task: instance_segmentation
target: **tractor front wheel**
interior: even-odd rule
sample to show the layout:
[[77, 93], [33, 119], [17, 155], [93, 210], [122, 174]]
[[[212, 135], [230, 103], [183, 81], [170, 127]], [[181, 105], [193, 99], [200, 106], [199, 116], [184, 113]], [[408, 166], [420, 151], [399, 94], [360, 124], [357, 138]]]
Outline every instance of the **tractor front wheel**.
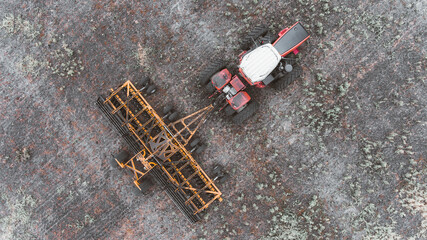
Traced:
[[213, 94], [216, 90], [216, 88], [211, 84], [213, 83], [209, 82], [206, 84], [206, 89], [209, 94]]
[[301, 76], [302, 72], [302, 68], [299, 66], [294, 66], [292, 71], [288, 73], [287, 73], [282, 77], [278, 78], [273, 84], [273, 87], [278, 90], [284, 90], [298, 78]]
[[241, 46], [242, 51], [243, 50], [249, 50], [256, 40], [263, 36], [267, 34], [268, 30], [268, 29], [265, 25], [261, 25], [254, 28], [247, 36], [243, 38]]
[[242, 124], [242, 123], [253, 115], [255, 114], [259, 107], [259, 105], [257, 102], [253, 101], [252, 101], [248, 103], [248, 104], [244, 109], [233, 116], [233, 119], [232, 119], [235, 124]]

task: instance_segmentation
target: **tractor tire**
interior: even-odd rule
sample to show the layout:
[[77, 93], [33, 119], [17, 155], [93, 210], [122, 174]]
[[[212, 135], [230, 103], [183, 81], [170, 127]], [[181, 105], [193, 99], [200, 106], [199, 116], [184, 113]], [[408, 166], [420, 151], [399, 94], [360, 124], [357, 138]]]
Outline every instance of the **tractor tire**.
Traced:
[[259, 107], [259, 105], [257, 102], [253, 101], [251, 102], [249, 102], [247, 106], [241, 111], [234, 115], [232, 119], [234, 123], [239, 125], [242, 124], [242, 123], [253, 115], [255, 114]]
[[177, 120], [178, 118], [178, 112], [173, 112], [170, 116], [169, 114], [168, 120], [171, 122], [173, 122]]
[[205, 87], [207, 92], [210, 94], [213, 94], [216, 90], [216, 88], [211, 84], [213, 83], [209, 82], [205, 85], [207, 86]]
[[266, 35], [260, 38], [261, 44], [266, 44], [270, 43], [271, 44], [275, 41], [277, 40], [277, 35], [275, 35], [270, 32], [269, 31]]
[[168, 114], [173, 108], [173, 105], [169, 104], [168, 105], [164, 105], [166, 106], [164, 107], [162, 112], [163, 112], [164, 115]]
[[243, 38], [241, 46], [241, 49], [247, 51], [245, 50], [249, 50], [256, 40], [263, 36], [267, 34], [268, 30], [268, 29], [265, 25], [261, 25], [254, 28], [247, 36]]
[[226, 116], [231, 116], [235, 113], [237, 112], [229, 105], [224, 109], [224, 111]]
[[193, 148], [197, 146], [199, 144], [200, 140], [199, 138], [196, 138], [190, 142], [190, 147]]
[[151, 86], [148, 86], [147, 90], [147, 94], [150, 95], [154, 94], [157, 90], [155, 86], [153, 85], [149, 85]]
[[215, 60], [206, 68], [204, 70], [201, 74], [199, 78], [199, 83], [201, 86], [205, 86], [210, 80], [211, 77], [216, 73], [225, 68], [226, 68], [226, 63], [222, 60]]
[[289, 85], [293, 83], [297, 78], [301, 76], [302, 72], [302, 68], [301, 67], [297, 65], [298, 66], [294, 66], [292, 71], [288, 73], [287, 73], [282, 77], [278, 79], [273, 83], [273, 87], [278, 90], [282, 90], [286, 89]]

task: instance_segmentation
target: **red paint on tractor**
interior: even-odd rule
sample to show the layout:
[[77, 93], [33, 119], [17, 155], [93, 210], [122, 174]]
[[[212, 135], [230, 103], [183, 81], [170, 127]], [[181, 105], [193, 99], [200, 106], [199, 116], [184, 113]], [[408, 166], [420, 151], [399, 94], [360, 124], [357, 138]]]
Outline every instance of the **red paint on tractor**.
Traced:
[[234, 110], [237, 110], [248, 103], [249, 102], [251, 98], [250, 98], [249, 94], [244, 91], [242, 91], [238, 93], [232, 98], [227, 101]]
[[221, 90], [224, 86], [230, 82], [231, 78], [231, 74], [228, 69], [224, 69], [222, 70], [211, 77], [211, 81], [213, 85], [217, 90]]
[[235, 75], [232, 79], [230, 83], [231, 83], [232, 87], [238, 92], [246, 88], [246, 87], [242, 81], [241, 81], [237, 75]]

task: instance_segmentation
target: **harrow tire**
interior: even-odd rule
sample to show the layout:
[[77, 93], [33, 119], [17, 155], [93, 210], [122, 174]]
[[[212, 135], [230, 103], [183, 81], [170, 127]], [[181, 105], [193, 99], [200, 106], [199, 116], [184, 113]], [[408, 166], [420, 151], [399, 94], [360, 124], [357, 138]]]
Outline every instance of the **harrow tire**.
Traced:
[[193, 148], [197, 146], [200, 142], [200, 139], [198, 138], [196, 138], [190, 142], [190, 147]]
[[222, 177], [218, 179], [218, 183], [223, 184], [230, 178], [230, 175], [227, 173], [223, 173], [223, 176]]
[[109, 163], [111, 167], [116, 168], [120, 168], [119, 164], [117, 162], [114, 158], [110, 158]]
[[168, 116], [168, 120], [172, 122], [176, 121], [178, 118], [178, 112], [173, 112], [172, 114]]
[[255, 41], [261, 37], [267, 34], [268, 30], [268, 28], [264, 25], [260, 25], [262, 26], [257, 26], [247, 35], [243, 38], [241, 45], [241, 49], [244, 50], [249, 50]]
[[146, 86], [149, 82], [150, 78], [149, 80], [149, 77], [145, 76], [146, 77], [143, 77], [139, 83], [140, 86], [142, 87]]
[[157, 90], [155, 86], [154, 85], [150, 85], [147, 89], [147, 94], [150, 95], [154, 94]]
[[210, 79], [214, 74], [223, 69], [226, 68], [226, 64], [225, 61], [221, 60], [214, 60], [208, 67], [204, 69], [199, 78], [199, 83], [201, 86], [205, 86], [210, 80]]
[[168, 114], [173, 108], [173, 105], [171, 104], [167, 104], [169, 105], [165, 105], [165, 107], [164, 107], [162, 112], [163, 112], [164, 115]]
[[[127, 151], [123, 150], [118, 153], [119, 154], [114, 155], [113, 159], [115, 161], [114, 159], [118, 159], [116, 160], [120, 162], [120, 163], [124, 163], [128, 161], [131, 157], [129, 153]], [[117, 162], [116, 163], [117, 165]]]
[[196, 154], [201, 154], [207, 147], [208, 146], [204, 144], [200, 146], [196, 149], [195, 153], [196, 151]]
[[146, 178], [140, 185], [141, 190], [142, 194], [147, 195], [149, 192], [151, 187], [155, 185], [154, 184], [153, 182], [150, 178]]
[[249, 102], [247, 106], [241, 111], [234, 115], [232, 119], [234, 123], [239, 125], [241, 124], [253, 115], [254, 115], [259, 108], [259, 104], [257, 102], [253, 101], [251, 102]]

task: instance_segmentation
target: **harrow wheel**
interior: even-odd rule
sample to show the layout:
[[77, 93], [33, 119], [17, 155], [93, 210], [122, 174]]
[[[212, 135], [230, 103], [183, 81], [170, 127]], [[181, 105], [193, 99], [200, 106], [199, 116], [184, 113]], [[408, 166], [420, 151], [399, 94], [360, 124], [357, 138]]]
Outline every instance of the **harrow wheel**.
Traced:
[[168, 114], [173, 109], [173, 105], [170, 104], [166, 105], [163, 109], [163, 111], [162, 111], [164, 115]]
[[113, 159], [114, 161], [117, 165], [117, 163], [114, 159], [116, 159], [121, 163], [123, 163], [127, 162], [130, 158], [130, 156], [128, 152], [124, 150], [123, 150], [118, 153], [119, 154], [114, 155], [114, 157]]
[[197, 146], [199, 144], [200, 140], [199, 138], [196, 138], [190, 142], [190, 147], [193, 148]]
[[150, 188], [155, 185], [151, 179], [152, 178], [148, 176], [144, 176], [145, 177], [141, 177], [143, 178], [139, 180], [139, 188], [135, 186], [133, 190], [134, 190], [135, 194], [141, 194], [146, 195], [150, 192]]
[[111, 167], [116, 168], [120, 168], [120, 167], [117, 162], [114, 158], [110, 158], [109, 163], [111, 166]]
[[168, 120], [172, 122], [176, 121], [178, 118], [178, 112], [173, 112], [170, 116], [169, 114]]
[[199, 146], [195, 152], [197, 153], [195, 154], [201, 154], [207, 147], [208, 146], [204, 144], [200, 146]]
[[147, 94], [149, 95], [154, 94], [157, 90], [155, 86], [154, 85], [150, 85], [147, 89]]

